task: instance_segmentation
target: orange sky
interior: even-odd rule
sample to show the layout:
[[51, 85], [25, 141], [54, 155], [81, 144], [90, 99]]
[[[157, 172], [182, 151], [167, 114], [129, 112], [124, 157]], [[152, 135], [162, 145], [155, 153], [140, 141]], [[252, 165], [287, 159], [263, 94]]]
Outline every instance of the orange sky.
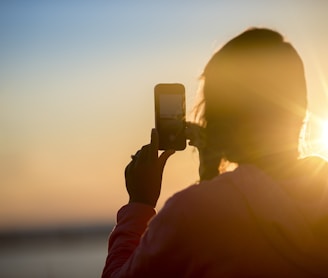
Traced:
[[[127, 201], [124, 185], [123, 171], [132, 153], [149, 141], [150, 131], [154, 124], [153, 87], [156, 83], [177, 82], [185, 84], [187, 95], [187, 110], [191, 110], [198, 84], [197, 79], [210, 56], [218, 47], [237, 34], [251, 26], [263, 26], [275, 29], [283, 33], [299, 52], [304, 61], [308, 83], [310, 108], [313, 120], [327, 117], [328, 93], [327, 78], [328, 72], [327, 39], [328, 23], [326, 19], [327, 4], [323, 1], [276, 1], [261, 5], [256, 1], [249, 1], [246, 7], [243, 1], [193, 1], [177, 3], [173, 1], [139, 2], [126, 4], [122, 2], [70, 4], [66, 3], [40, 3], [15, 5], [9, 3], [0, 3], [0, 33], [2, 37], [0, 48], [0, 184], [0, 228], [88, 223], [104, 223], [114, 220], [117, 209]], [[189, 148], [186, 152], [178, 153], [169, 161], [164, 175], [163, 190], [159, 206], [172, 194], [197, 180], [197, 155]], [[327, 155], [326, 151], [312, 144], [313, 150]]]

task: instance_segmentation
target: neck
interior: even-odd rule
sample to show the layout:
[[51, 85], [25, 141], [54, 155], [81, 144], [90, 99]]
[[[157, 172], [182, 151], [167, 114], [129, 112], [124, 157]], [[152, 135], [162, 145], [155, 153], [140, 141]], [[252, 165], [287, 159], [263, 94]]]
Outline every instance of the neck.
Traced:
[[285, 179], [291, 177], [292, 173], [291, 169], [297, 164], [298, 160], [297, 156], [294, 151], [293, 153], [289, 152], [283, 152], [285, 153], [271, 154], [273, 155], [262, 156], [257, 158], [252, 161], [252, 164], [254, 164], [275, 179]]

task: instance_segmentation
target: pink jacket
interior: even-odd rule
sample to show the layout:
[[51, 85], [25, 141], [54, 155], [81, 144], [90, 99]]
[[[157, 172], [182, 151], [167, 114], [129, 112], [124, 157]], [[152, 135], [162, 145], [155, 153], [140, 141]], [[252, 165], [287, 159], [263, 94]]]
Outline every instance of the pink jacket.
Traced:
[[[239, 166], [235, 171], [221, 175], [212, 180], [192, 186], [176, 194], [167, 201], [156, 217], [153, 207], [136, 203], [128, 204], [120, 209], [117, 216], [117, 224], [109, 238], [108, 255], [102, 277], [169, 277], [313, 277], [328, 277], [328, 202], [327, 163], [316, 163], [315, 169], [307, 167], [305, 172], [301, 170], [299, 178], [278, 183], [254, 166], [248, 165]], [[326, 170], [319, 168], [324, 166]]]

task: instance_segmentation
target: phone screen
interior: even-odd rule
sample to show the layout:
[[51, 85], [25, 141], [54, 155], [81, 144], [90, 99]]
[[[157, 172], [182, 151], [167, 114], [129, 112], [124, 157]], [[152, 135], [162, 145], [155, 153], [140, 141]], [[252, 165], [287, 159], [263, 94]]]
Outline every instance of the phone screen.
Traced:
[[160, 84], [155, 87], [155, 94], [156, 124], [156, 128], [159, 134], [159, 147], [161, 150], [170, 149], [181, 150], [185, 149], [186, 145], [185, 132], [185, 96], [184, 89], [183, 85], [179, 84]]
[[176, 120], [181, 121], [184, 116], [184, 104], [183, 97], [182, 95], [168, 94], [162, 94], [158, 97], [160, 97], [160, 104], [159, 108], [160, 110], [160, 118], [163, 119]]

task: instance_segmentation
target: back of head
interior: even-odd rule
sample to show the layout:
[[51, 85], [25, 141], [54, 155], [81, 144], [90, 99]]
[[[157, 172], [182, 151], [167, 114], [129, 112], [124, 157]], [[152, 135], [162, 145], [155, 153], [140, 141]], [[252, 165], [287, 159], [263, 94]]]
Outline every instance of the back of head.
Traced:
[[296, 159], [298, 155], [298, 144], [300, 131], [307, 108], [306, 85], [303, 66], [301, 59], [291, 44], [287, 43], [279, 33], [266, 29], [250, 29], [231, 40], [212, 56], [203, 73], [204, 82], [203, 93], [204, 108], [203, 117], [205, 122], [208, 148], [234, 162], [243, 163], [251, 162], [265, 156], [284, 154]]

